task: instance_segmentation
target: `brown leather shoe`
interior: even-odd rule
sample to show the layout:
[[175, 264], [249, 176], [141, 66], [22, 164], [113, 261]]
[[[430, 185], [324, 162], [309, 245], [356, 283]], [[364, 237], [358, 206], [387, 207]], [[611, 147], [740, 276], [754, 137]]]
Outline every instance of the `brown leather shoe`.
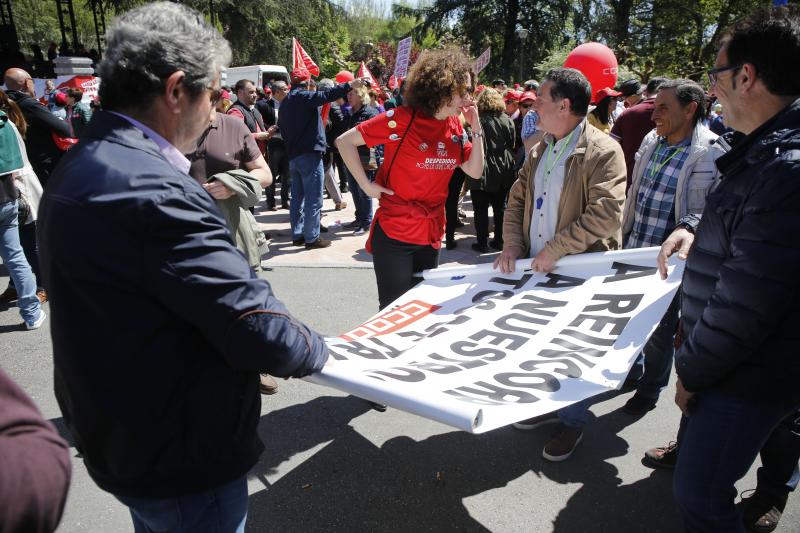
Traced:
[[40, 302], [40, 304], [46, 303], [48, 300], [48, 296], [45, 290], [43, 289], [39, 289], [41, 290], [37, 290], [36, 294]]
[[319, 238], [315, 241], [310, 243], [305, 243], [305, 248], [308, 250], [312, 249], [325, 248], [329, 247], [331, 245], [331, 241], [325, 239]]
[[0, 296], [0, 302], [10, 303], [18, 299], [18, 295], [16, 289], [10, 285]]
[[268, 374], [260, 374], [260, 383], [259, 387], [261, 394], [266, 395], [272, 395], [278, 393], [278, 384], [274, 378]]
[[347, 208], [348, 205], [346, 201], [343, 201], [335, 205], [335, 210], [341, 210]]
[[559, 462], [567, 460], [572, 454], [582, 439], [582, 430], [578, 428], [572, 428], [560, 423], [550, 439], [546, 444], [542, 452], [543, 459], [553, 462]]

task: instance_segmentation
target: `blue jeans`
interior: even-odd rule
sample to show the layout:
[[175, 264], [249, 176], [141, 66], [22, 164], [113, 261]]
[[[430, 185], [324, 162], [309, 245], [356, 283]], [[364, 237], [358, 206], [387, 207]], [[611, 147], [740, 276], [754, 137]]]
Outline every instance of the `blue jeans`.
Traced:
[[674, 495], [687, 532], [744, 532], [741, 518], [733, 502], [737, 494], [735, 483], [745, 475], [777, 425], [786, 417], [797, 410], [798, 406], [758, 403], [713, 391], [698, 394], [690, 417], [682, 419], [680, 435], [680, 448], [674, 478]]
[[304, 238], [306, 243], [311, 243], [319, 239], [320, 233], [320, 213], [323, 201], [324, 168], [320, 153], [314, 152], [294, 157], [289, 163], [291, 178], [290, 224], [291, 222], [293, 240]]
[[[33, 222], [19, 226], [20, 241], [26, 259], [31, 267], [37, 286], [37, 290], [43, 290], [42, 278], [39, 270], [38, 247], [36, 236], [36, 223]], [[13, 280], [9, 280], [9, 287], [15, 287]]]
[[[372, 198], [366, 194], [355, 179], [347, 170], [348, 180], [348, 186], [351, 192], [355, 209], [355, 215], [356, 221], [360, 223], [360, 226], [366, 230], [370, 228], [373, 216], [372, 203]], [[374, 182], [376, 171], [366, 171], [367, 177]]]
[[17, 303], [21, 317], [28, 326], [33, 325], [40, 315], [40, 303], [36, 294], [36, 285], [31, 268], [26, 259], [21, 246], [18, 227], [18, 207], [16, 201], [0, 204], [0, 255], [7, 269], [17, 291], [18, 297]]
[[128, 507], [131, 514], [135, 533], [182, 533], [186, 532], [219, 533], [244, 533], [247, 511], [248, 498], [246, 476], [243, 476], [230, 483], [202, 492], [174, 498], [155, 499], [118, 496], [115, 497]]
[[800, 410], [783, 419], [770, 435], [760, 452], [762, 466], [757, 471], [757, 489], [771, 494], [777, 497], [782, 497], [795, 490], [800, 480], [800, 469], [797, 464], [800, 459]]
[[637, 364], [643, 359], [644, 370], [637, 384], [637, 393], [647, 398], [657, 399], [668, 383], [675, 353], [673, 340], [679, 318], [680, 300], [680, 289], [673, 299], [657, 327], [645, 345], [639, 358]]

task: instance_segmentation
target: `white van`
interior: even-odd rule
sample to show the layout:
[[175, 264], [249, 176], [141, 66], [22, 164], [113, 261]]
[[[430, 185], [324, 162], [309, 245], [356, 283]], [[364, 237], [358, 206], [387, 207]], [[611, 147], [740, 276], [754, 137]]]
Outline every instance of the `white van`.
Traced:
[[244, 79], [250, 80], [258, 87], [262, 87], [271, 80], [284, 80], [287, 84], [290, 82], [289, 73], [285, 67], [277, 65], [248, 65], [250, 66], [230, 67], [225, 70], [226, 78], [222, 84], [232, 88], [239, 80]]

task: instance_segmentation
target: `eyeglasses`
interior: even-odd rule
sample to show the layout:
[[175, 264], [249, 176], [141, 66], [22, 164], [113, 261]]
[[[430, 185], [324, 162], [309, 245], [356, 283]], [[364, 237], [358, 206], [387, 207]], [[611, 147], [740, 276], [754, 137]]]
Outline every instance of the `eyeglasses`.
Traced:
[[744, 64], [737, 64], [725, 67], [721, 67], [712, 69], [707, 72], [710, 87], [714, 87], [718, 80], [718, 74], [724, 72], [741, 68]]

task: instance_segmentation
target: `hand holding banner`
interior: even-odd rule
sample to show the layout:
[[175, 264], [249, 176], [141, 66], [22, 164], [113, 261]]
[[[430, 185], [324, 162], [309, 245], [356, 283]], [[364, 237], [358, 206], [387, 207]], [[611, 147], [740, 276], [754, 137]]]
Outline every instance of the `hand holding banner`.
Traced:
[[480, 433], [556, 410], [586, 398], [620, 387], [640, 350], [661, 319], [680, 284], [684, 262], [673, 258], [668, 279], [662, 282], [656, 270], [657, 248], [569, 256], [558, 263], [555, 271], [548, 274], [525, 271], [529, 258], [512, 275], [475, 268], [449, 271], [444, 279], [428, 272], [425, 280], [370, 320], [339, 337], [326, 339], [334, 364], [305, 379], [475, 433]]

